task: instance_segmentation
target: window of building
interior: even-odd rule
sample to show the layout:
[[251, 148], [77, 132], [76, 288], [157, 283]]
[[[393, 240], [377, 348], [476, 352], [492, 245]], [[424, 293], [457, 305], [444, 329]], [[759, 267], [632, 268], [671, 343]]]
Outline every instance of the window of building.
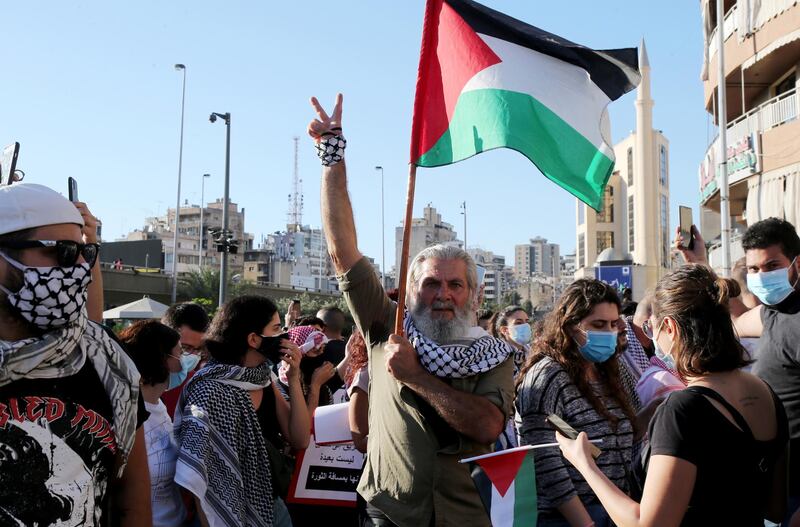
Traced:
[[597, 215], [597, 221], [604, 223], [614, 223], [614, 191], [612, 185], [607, 185], [604, 191], [603, 201], [600, 210]]
[[661, 256], [662, 266], [666, 268], [670, 268], [670, 243], [669, 236], [668, 213], [668, 203], [666, 195], [661, 194], [660, 199], [661, 212], [660, 217], [660, 226], [662, 239], [661, 250]]
[[599, 231], [596, 233], [597, 247], [597, 252], [598, 256], [604, 249], [611, 248], [614, 246], [614, 233], [610, 231]]
[[585, 257], [585, 234], [581, 233], [578, 237], [578, 268], [582, 268], [586, 266]]
[[579, 200], [578, 205], [578, 224], [582, 226], [585, 222], [585, 204]]
[[634, 198], [632, 195], [628, 197], [628, 252], [633, 253], [635, 248], [634, 243]]
[[668, 183], [667, 172], [667, 154], [665, 145], [660, 145], [659, 165], [660, 167], [660, 182], [662, 187], [667, 187]]
[[627, 182], [628, 186], [633, 186], [633, 148], [629, 147], [627, 151]]

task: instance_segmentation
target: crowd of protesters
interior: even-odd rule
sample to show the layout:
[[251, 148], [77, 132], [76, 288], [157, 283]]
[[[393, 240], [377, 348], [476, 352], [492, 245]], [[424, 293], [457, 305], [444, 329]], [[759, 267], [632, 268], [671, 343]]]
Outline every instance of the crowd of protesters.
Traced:
[[[538, 495], [538, 526], [800, 525], [800, 260], [800, 240], [793, 225], [775, 218], [753, 224], [743, 237], [744, 258], [736, 280], [719, 277], [708, 267], [702, 235], [693, 228], [694, 250], [686, 249], [680, 234], [674, 244], [687, 263], [664, 276], [641, 299], [594, 279], [579, 279], [567, 287], [540, 326], [518, 305], [494, 312], [478, 311], [481, 287], [475, 262], [461, 248], [437, 245], [411, 256], [402, 335], [393, 331], [398, 302], [385, 292], [369, 260], [359, 251], [347, 185], [340, 97], [330, 117], [314, 98], [317, 117], [308, 128], [323, 161], [322, 215], [327, 244], [354, 326], [348, 329], [346, 314], [333, 306], [305, 315], [299, 302], [292, 302], [283, 317], [272, 299], [242, 295], [226, 301], [210, 320], [202, 307], [188, 302], [172, 305], [162, 319], [137, 321], [116, 335], [101, 324], [102, 288], [97, 261], [96, 220], [83, 203], [73, 203], [44, 186], [23, 183], [0, 187], [0, 525], [306, 526], [319, 524], [372, 526], [491, 525], [464, 458], [521, 445], [559, 444], [534, 451], [536, 488], [515, 490]], [[314, 410], [332, 403], [344, 391], [354, 448], [366, 455], [355, 509], [286, 502], [297, 455], [311, 444]], [[554, 413], [580, 433], [574, 440], [555, 432], [547, 421]]]

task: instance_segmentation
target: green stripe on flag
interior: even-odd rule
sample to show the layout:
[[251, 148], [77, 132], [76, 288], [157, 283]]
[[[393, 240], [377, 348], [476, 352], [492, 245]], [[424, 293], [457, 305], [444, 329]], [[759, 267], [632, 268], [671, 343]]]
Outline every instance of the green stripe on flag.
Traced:
[[535, 468], [533, 455], [533, 451], [528, 451], [520, 467], [514, 482], [514, 493], [515, 497], [514, 506], [514, 522], [513, 527], [531, 526], [536, 525], [538, 514], [537, 492], [535, 478]]
[[460, 95], [448, 129], [432, 148], [421, 156], [416, 164], [423, 167], [435, 167], [453, 163], [492, 149], [506, 147], [519, 151], [533, 162], [545, 176], [597, 210], [601, 207], [603, 189], [613, 170], [614, 162], [571, 126], [538, 100], [527, 94], [499, 89], [478, 89], [464, 92]]

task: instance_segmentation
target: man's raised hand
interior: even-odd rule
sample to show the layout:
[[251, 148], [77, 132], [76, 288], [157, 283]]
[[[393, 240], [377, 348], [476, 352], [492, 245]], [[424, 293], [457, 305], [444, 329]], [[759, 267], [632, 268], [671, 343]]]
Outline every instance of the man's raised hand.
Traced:
[[324, 133], [333, 131], [341, 135], [342, 117], [342, 105], [343, 97], [340, 92], [336, 97], [336, 102], [332, 114], [329, 116], [323, 108], [316, 97], [311, 97], [310, 102], [317, 114], [317, 118], [311, 121], [308, 127], [308, 133], [315, 141], [319, 141]]

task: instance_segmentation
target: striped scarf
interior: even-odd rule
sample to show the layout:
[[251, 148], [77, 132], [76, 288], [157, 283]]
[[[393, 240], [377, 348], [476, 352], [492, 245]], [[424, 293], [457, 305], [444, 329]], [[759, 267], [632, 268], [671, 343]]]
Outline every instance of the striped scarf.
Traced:
[[268, 387], [272, 381], [268, 364], [250, 368], [219, 363], [212, 360], [193, 376], [182, 392], [176, 409], [174, 423], [179, 452], [174, 482], [188, 490], [198, 498], [211, 526], [225, 526], [264, 527], [273, 525], [273, 493], [269, 460], [264, 438], [248, 391]]
[[113, 427], [116, 442], [122, 457], [122, 462], [117, 475], [121, 476], [134, 442], [136, 430], [140, 375], [135, 366], [121, 347], [106, 331], [102, 326], [88, 320], [85, 308], [75, 323], [33, 338], [16, 341], [0, 341], [0, 387], [22, 379], [50, 379], [67, 377], [78, 373], [88, 358], [94, 367], [109, 398], [113, 413]]

